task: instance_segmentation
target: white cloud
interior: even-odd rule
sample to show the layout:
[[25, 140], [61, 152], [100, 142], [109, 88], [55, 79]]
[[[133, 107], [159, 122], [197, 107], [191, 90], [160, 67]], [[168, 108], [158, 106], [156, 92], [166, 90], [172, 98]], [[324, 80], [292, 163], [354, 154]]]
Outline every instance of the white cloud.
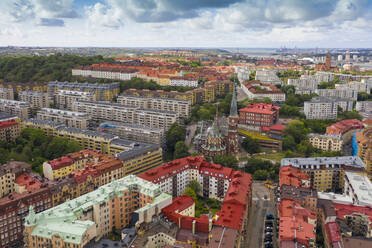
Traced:
[[86, 7], [86, 15], [91, 28], [96, 28], [100, 26], [117, 29], [123, 25], [123, 22], [120, 16], [120, 12], [115, 9], [97, 2], [95, 5]]

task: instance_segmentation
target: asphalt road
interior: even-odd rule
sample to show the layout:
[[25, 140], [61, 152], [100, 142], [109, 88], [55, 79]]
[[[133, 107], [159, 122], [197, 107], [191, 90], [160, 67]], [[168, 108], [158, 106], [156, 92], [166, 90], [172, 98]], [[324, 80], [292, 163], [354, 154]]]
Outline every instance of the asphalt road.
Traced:
[[187, 136], [186, 137], [185, 143], [188, 147], [190, 145], [191, 141], [195, 134], [197, 126], [197, 124], [193, 124], [186, 127], [188, 133], [189, 131], [189, 135]]
[[239, 101], [243, 100], [247, 98], [247, 96], [243, 91], [241, 87], [237, 87], [237, 101]]
[[254, 248], [258, 248], [263, 247], [264, 223], [265, 217], [267, 213], [275, 213], [274, 205], [272, 200], [270, 198], [270, 189], [266, 188], [263, 182], [253, 182], [252, 202], [252, 206], [249, 217], [246, 237], [247, 245], [244, 247]]

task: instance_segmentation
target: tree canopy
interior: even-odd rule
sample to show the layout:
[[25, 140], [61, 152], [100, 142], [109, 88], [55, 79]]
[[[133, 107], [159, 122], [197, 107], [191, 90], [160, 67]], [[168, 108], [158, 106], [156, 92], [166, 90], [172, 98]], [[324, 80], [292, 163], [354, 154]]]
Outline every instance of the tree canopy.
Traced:
[[186, 157], [190, 155], [189, 151], [188, 153], [188, 148], [185, 143], [184, 141], [178, 141], [175, 146], [174, 155], [173, 153], [173, 158], [176, 159]]
[[47, 160], [58, 158], [65, 155], [69, 153], [76, 152], [82, 149], [76, 141], [70, 140], [66, 138], [47, 136], [43, 131], [39, 129], [29, 128], [25, 128], [15, 142], [10, 143], [4, 142], [0, 142], [0, 162], [5, 163], [11, 159], [19, 161], [23, 161], [31, 164], [34, 171], [41, 173], [42, 167], [42, 163]]

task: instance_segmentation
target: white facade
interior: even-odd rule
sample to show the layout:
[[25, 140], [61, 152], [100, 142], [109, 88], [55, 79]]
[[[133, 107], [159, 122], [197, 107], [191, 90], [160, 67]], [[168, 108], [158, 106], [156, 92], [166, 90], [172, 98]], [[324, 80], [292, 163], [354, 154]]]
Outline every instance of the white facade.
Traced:
[[308, 101], [304, 102], [304, 115], [305, 113], [307, 119], [319, 119], [323, 120], [330, 119], [336, 119], [337, 115], [338, 107], [340, 107], [345, 111], [352, 111], [353, 107], [353, 102], [352, 100], [342, 99], [337, 99], [322, 97], [315, 97], [310, 101]]
[[75, 76], [91, 77], [98, 78], [103, 78], [117, 80], [129, 80], [137, 76], [137, 72], [127, 72], [120, 70], [116, 71], [106, 70], [94, 70], [76, 69], [72, 69], [72, 75]]
[[170, 86], [176, 86], [193, 87], [198, 87], [198, 81], [193, 79], [180, 78], [174, 79], [171, 78], [170, 82]]
[[357, 101], [356, 104], [356, 111], [361, 112], [372, 112], [372, 101]]
[[371, 182], [366, 175], [353, 172], [349, 171], [345, 171], [345, 175], [344, 194], [352, 198], [353, 202], [353, 204], [363, 206], [367, 206], [371, 207], [372, 205], [372, 184]]
[[357, 91], [352, 89], [348, 89], [342, 88], [344, 89], [317, 89], [316, 88], [315, 93], [322, 97], [333, 97], [342, 98], [346, 98], [354, 100], [357, 100]]

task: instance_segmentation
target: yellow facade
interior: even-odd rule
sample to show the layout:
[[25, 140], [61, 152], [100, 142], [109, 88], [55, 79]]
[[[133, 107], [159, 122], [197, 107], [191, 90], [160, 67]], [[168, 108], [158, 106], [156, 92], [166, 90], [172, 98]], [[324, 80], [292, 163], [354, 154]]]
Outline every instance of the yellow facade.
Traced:
[[165, 86], [170, 85], [170, 81], [171, 81], [169, 77], [165, 78], [162, 77], [158, 78], [158, 84], [161, 85]]
[[140, 156], [123, 162], [124, 163], [124, 167], [125, 175], [129, 175], [132, 174], [136, 175], [144, 172], [151, 168], [153, 168], [162, 165], [162, 151], [160, 147], [158, 150], [154, 151], [150, 151]]
[[312, 170], [308, 169], [310, 170], [302, 170], [302, 171], [310, 176], [310, 178], [313, 178], [313, 187], [319, 191], [326, 191], [333, 190], [336, 188], [343, 188], [344, 182], [344, 170], [342, 169], [324, 169]]
[[371, 180], [372, 178], [372, 140], [371, 142], [372, 134], [372, 128], [369, 128], [365, 130], [360, 132], [356, 133], [356, 137], [358, 144], [358, 155], [366, 165], [366, 170], [368, 175]]

